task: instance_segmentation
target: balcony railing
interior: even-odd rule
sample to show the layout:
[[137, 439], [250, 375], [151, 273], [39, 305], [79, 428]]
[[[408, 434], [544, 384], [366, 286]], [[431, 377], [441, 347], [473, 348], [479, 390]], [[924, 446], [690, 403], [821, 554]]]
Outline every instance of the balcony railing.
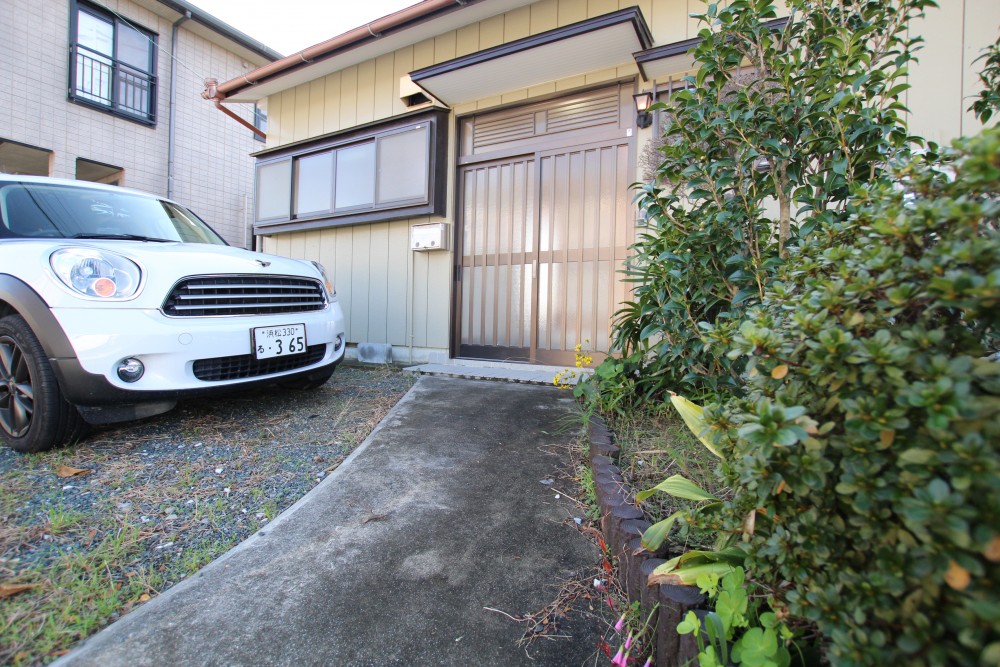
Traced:
[[156, 77], [131, 67], [80, 45], [73, 45], [73, 63], [75, 70], [75, 81], [71, 95], [78, 100], [98, 105], [125, 116], [149, 123], [155, 123]]

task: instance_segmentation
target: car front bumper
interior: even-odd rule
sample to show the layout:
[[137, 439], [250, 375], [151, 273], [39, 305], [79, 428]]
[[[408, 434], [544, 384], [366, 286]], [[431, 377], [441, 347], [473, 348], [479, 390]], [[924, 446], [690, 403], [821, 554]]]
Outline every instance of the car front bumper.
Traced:
[[[159, 310], [135, 309], [56, 308], [52, 312], [73, 346], [75, 357], [52, 359], [68, 401], [80, 405], [105, 405], [117, 402], [138, 402], [212, 392], [302, 375], [337, 364], [342, 360], [346, 346], [344, 320], [338, 305], [334, 302], [321, 311], [262, 316], [166, 318]], [[280, 357], [281, 364], [254, 365], [250, 331], [257, 327], [305, 324], [307, 345], [314, 349], [308, 364], [301, 365], [305, 357]], [[229, 366], [243, 364], [243, 370], [208, 382], [196, 376], [195, 365], [199, 360], [203, 364]], [[117, 370], [121, 361], [127, 358], [139, 359], [145, 368], [139, 381], [128, 383], [119, 378]], [[246, 363], [253, 366], [247, 376]]]

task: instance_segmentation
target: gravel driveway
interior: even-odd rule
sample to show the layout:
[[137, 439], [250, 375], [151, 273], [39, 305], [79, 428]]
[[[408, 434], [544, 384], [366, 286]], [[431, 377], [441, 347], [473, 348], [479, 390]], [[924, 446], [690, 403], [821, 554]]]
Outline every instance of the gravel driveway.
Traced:
[[0, 664], [29, 665], [46, 663], [130, 609], [197, 571], [289, 507], [343, 461], [412, 385], [412, 377], [394, 368], [362, 368], [342, 366], [325, 386], [312, 392], [262, 391], [231, 397], [182, 401], [173, 412], [143, 421], [99, 429], [78, 446], [28, 457], [0, 448]]

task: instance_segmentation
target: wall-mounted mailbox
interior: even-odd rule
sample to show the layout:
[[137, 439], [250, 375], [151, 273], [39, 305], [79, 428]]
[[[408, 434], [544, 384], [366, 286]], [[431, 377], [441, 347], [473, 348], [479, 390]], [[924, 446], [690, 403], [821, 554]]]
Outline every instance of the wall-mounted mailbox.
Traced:
[[411, 226], [411, 250], [420, 251], [447, 250], [449, 246], [447, 230], [449, 226], [445, 223], [432, 223]]

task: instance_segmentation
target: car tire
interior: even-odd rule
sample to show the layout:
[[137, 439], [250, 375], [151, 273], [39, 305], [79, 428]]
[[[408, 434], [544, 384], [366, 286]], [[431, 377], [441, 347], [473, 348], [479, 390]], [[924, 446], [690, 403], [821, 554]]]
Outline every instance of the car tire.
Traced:
[[0, 319], [0, 439], [14, 450], [24, 453], [44, 451], [78, 439], [87, 433], [88, 426], [75, 407], [64, 399], [51, 366], [39, 341], [25, 320], [20, 315], [10, 315]]
[[330, 379], [334, 372], [336, 366], [332, 366], [308, 374], [282, 381], [278, 384], [282, 387], [287, 389], [304, 391], [316, 389], [324, 385]]

